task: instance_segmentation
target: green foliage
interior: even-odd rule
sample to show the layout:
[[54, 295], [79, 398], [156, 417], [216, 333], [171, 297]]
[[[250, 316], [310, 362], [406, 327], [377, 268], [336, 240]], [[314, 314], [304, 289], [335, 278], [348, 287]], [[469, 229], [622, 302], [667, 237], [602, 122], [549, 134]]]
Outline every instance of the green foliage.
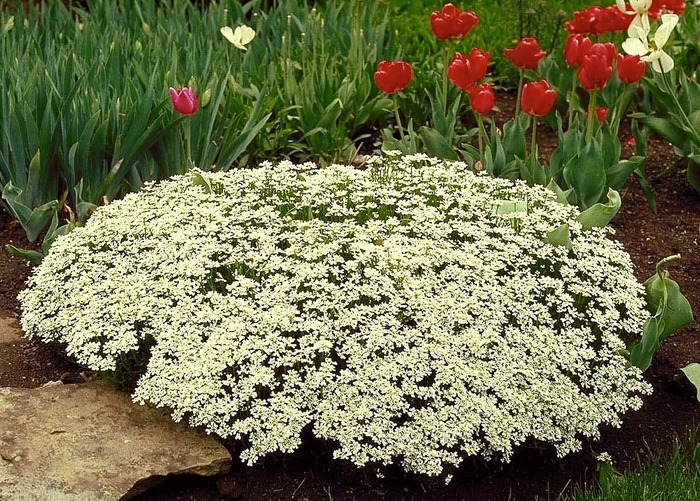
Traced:
[[691, 307], [687, 299], [683, 296], [677, 283], [668, 277], [668, 273], [662, 270], [663, 266], [673, 261], [680, 259], [680, 255], [675, 255], [664, 259], [657, 264], [655, 274], [647, 280], [644, 284], [646, 290], [648, 307], [652, 315], [645, 323], [641, 340], [633, 346], [630, 352], [630, 362], [642, 370], [646, 370], [651, 363], [652, 356], [658, 348], [660, 343], [680, 328], [691, 323], [693, 319]]
[[654, 73], [651, 78], [645, 78], [645, 89], [649, 92], [651, 99], [646, 105], [644, 111], [630, 115], [650, 129], [657, 133], [672, 144], [679, 155], [687, 159], [687, 180], [696, 190], [700, 191], [700, 85], [695, 78], [689, 77], [681, 70], [677, 72], [664, 73]]
[[[2, 61], [9, 62], [0, 74], [0, 187], [5, 195], [1, 201], [22, 223], [31, 241], [45, 228], [60, 205], [68, 208], [80, 226], [94, 207], [142, 187], [143, 183], [184, 172], [194, 164], [205, 170], [222, 170], [263, 158], [286, 156], [301, 159], [352, 161], [371, 127], [386, 111], [387, 101], [372, 82], [373, 69], [386, 47], [388, 19], [381, 9], [356, 2], [329, 2], [321, 12], [300, 1], [281, 2], [272, 10], [262, 10], [260, 1], [213, 3], [200, 10], [187, 0], [156, 3], [137, 0], [94, 1], [86, 8], [50, 1], [25, 10], [0, 11], [0, 24], [3, 28]], [[191, 117], [179, 116], [171, 110], [167, 88], [192, 85], [203, 104]], [[218, 33], [221, 26], [250, 24], [258, 33], [245, 52], [237, 49]]]
[[638, 457], [638, 465], [636, 469], [623, 474], [616, 471], [611, 463], [604, 461], [599, 464], [599, 484], [597, 488], [577, 489], [572, 496], [560, 497], [559, 501], [687, 501], [700, 499], [700, 445], [697, 441], [697, 430], [692, 430], [687, 437], [675, 440], [671, 453], [667, 455], [656, 452], [647, 447], [646, 458]]

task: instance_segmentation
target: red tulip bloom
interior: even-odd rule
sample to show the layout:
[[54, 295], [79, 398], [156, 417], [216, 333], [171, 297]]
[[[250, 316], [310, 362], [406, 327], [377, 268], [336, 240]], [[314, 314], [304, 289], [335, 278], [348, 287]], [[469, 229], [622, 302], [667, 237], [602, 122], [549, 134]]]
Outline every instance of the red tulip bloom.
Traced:
[[613, 43], [599, 43], [593, 44], [583, 57], [583, 61], [578, 70], [578, 74], [579, 80], [584, 88], [589, 91], [603, 88], [612, 73], [612, 66], [616, 53], [616, 49]]
[[[598, 122], [601, 123], [604, 121], [607, 116], [609, 109], [605, 107], [596, 107], [595, 110], [595, 115]], [[588, 110], [586, 110], [585, 115], [586, 118], [588, 118], [589, 114]]]
[[490, 84], [484, 82], [467, 91], [470, 99], [471, 108], [476, 112], [480, 114], [485, 114], [491, 111], [495, 104], [495, 94]]
[[508, 48], [504, 49], [503, 52], [514, 65], [520, 69], [534, 69], [538, 63], [546, 54], [546, 52], [541, 50], [536, 39], [531, 37], [525, 37], [519, 41], [514, 49]]
[[569, 66], [578, 67], [583, 61], [583, 57], [592, 45], [592, 41], [587, 37], [581, 34], [573, 34], [566, 38], [563, 54], [564, 59]]
[[187, 115], [192, 114], [197, 111], [199, 104], [194, 90], [190, 87], [185, 87], [177, 89], [170, 87], [169, 91], [173, 107], [179, 113]]
[[465, 36], [470, 30], [474, 26], [479, 22], [477, 15], [472, 11], [461, 11], [451, 3], [447, 3], [443, 7], [441, 11], [435, 11], [431, 13], [430, 21], [433, 32], [438, 39], [443, 40], [450, 38], [460, 38]]
[[459, 87], [467, 91], [471, 89], [477, 81], [481, 79], [485, 76], [490, 59], [490, 53], [477, 48], [472, 48], [468, 54], [456, 53], [451, 59], [448, 67], [447, 74], [450, 80]]
[[617, 74], [620, 80], [621, 81], [627, 84], [635, 83], [642, 78], [646, 70], [646, 63], [640, 60], [640, 57], [636, 55], [625, 55], [619, 54], [617, 57]]
[[543, 79], [538, 81], [526, 83], [523, 87], [521, 97], [521, 108], [525, 113], [536, 116], [542, 116], [546, 114], [550, 111], [556, 100], [557, 96], [556, 90], [552, 88], [546, 80]]
[[394, 93], [399, 91], [408, 86], [413, 76], [413, 71], [411, 65], [403, 61], [388, 61], [384, 60], [378, 63], [377, 68], [374, 74], [374, 81], [381, 90], [387, 93]]
[[573, 19], [565, 22], [565, 28], [569, 33], [576, 34], [586, 34], [591, 33], [591, 27], [594, 16], [590, 10], [587, 8], [573, 12]]
[[675, 14], [680, 15], [685, 11], [685, 2], [681, 0], [653, 0], [648, 12], [650, 18], [657, 19], [661, 14], [671, 12]]

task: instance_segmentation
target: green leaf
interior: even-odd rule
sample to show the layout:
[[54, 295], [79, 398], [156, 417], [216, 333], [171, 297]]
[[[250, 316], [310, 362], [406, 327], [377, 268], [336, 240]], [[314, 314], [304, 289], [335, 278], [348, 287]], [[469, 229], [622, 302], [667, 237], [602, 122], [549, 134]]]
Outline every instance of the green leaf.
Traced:
[[688, 380], [695, 386], [696, 390], [696, 398], [700, 403], [700, 363], [692, 363], [680, 369]]
[[576, 219], [581, 222], [584, 230], [590, 229], [593, 227], [605, 227], [620, 209], [621, 205], [621, 199], [618, 192], [612, 189], [608, 189], [607, 196], [608, 201], [606, 204], [598, 203], [590, 207], [579, 214]]
[[546, 187], [552, 191], [556, 194], [557, 201], [563, 204], [569, 204], [568, 195], [572, 190], [570, 189], [565, 192], [561, 189], [554, 179], [553, 177], [549, 183]]
[[648, 308], [653, 314], [645, 323], [643, 327], [642, 339], [630, 349], [630, 363], [644, 371], [650, 366], [652, 358], [661, 342], [677, 330], [693, 321], [692, 311], [689, 302], [681, 293], [677, 283], [669, 278], [667, 272], [662, 272], [661, 267], [667, 263], [680, 258], [679, 254], [664, 259], [657, 264], [657, 272], [644, 283], [646, 291]]
[[19, 221], [25, 231], [27, 238], [30, 242], [34, 242], [43, 229], [48, 225], [53, 214], [58, 211], [61, 204], [56, 200], [51, 201], [33, 209], [24, 204], [22, 197], [22, 190], [14, 186], [11, 181], [7, 183], [2, 192], [2, 198], [7, 202], [8, 206], [12, 212]]
[[606, 178], [601, 146], [594, 138], [590, 142], [586, 143], [582, 150], [564, 167], [564, 178], [575, 191], [581, 209], [586, 209], [592, 206], [598, 202], [605, 192], [606, 184]]
[[679, 149], [684, 150], [688, 138], [686, 134], [681, 128], [676, 126], [669, 120], [641, 113], [634, 113], [629, 116], [635, 119], [642, 123], [657, 133], [670, 142]]
[[657, 273], [648, 279], [644, 284], [647, 295], [647, 302], [652, 312], [661, 309], [664, 323], [663, 329], [659, 335], [662, 341], [682, 327], [689, 324], [693, 321], [693, 316], [691, 307], [689, 302], [681, 292], [677, 283], [668, 277], [668, 272], [664, 273]]
[[621, 188], [632, 173], [640, 167], [646, 161], [645, 157], [634, 156], [627, 160], [623, 160], [607, 168], [606, 173], [606, 180], [608, 187], [618, 191]]
[[5, 247], [8, 252], [12, 255], [29, 261], [35, 265], [39, 265], [43, 259], [44, 255], [37, 251], [25, 249], [18, 248], [8, 243]]
[[444, 136], [436, 129], [424, 126], [418, 131], [426, 146], [427, 152], [428, 155], [444, 159], [455, 160], [459, 159], [455, 151]]
[[548, 233], [547, 239], [550, 244], [557, 246], [563, 246], [569, 249], [573, 246], [570, 237], [570, 230], [568, 224], [564, 224], [556, 229]]

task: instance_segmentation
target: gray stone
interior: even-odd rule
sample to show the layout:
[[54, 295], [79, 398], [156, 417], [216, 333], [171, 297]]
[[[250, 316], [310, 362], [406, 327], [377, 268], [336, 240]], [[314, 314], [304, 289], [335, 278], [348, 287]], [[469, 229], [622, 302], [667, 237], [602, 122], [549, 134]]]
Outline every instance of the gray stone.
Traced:
[[185, 473], [211, 476], [227, 473], [231, 463], [231, 455], [216, 439], [181, 423], [174, 423], [166, 411], [133, 404], [127, 394], [114, 390], [103, 381], [75, 385], [57, 385], [34, 389], [0, 388], [0, 501], [112, 501], [129, 499], [162, 482], [166, 476]]

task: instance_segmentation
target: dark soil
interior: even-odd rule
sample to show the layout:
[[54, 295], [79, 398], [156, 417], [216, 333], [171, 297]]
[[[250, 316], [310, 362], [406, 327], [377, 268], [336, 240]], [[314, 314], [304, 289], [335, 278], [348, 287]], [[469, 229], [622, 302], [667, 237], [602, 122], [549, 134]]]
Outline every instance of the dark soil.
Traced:
[[[700, 425], [700, 403], [696, 400], [694, 387], [685, 380], [675, 380], [678, 369], [692, 362], [700, 362], [700, 326], [694, 322], [663, 343], [645, 377], [654, 386], [654, 393], [644, 398], [644, 406], [639, 411], [627, 413], [622, 428], [603, 427], [598, 441], [585, 440], [582, 451], [559, 460], [551, 447], [532, 444], [522, 448], [508, 464], [469, 459], [458, 469], [449, 485], [391, 470], [384, 479], [377, 479], [372, 470], [361, 470], [334, 460], [330, 446], [310, 437], [296, 453], [289, 455], [276, 454], [251, 468], [237, 462], [236, 444], [229, 444], [235, 462], [229, 474], [215, 479], [203, 479], [187, 476], [169, 479], [161, 486], [138, 497], [136, 501], [256, 501], [269, 500], [404, 501], [413, 500], [428, 501], [469, 500], [473, 501], [553, 499], [577, 485], [592, 485], [597, 477], [595, 454], [608, 451], [619, 470], [635, 468], [638, 454], [644, 456], [648, 447], [656, 451], [669, 451], [675, 438], [685, 438]], [[700, 312], [700, 247], [700, 195], [689, 186], [684, 176], [683, 165], [668, 144], [657, 138], [651, 138], [646, 172], [658, 199], [658, 214], [652, 213], [637, 182], [630, 180], [622, 191], [623, 207], [611, 224], [633, 259], [638, 279], [642, 282], [653, 273], [656, 262], [669, 255], [680, 253], [683, 257], [670, 268], [671, 277], [677, 281], [696, 312]], [[55, 349], [33, 341], [24, 341], [10, 346], [0, 354], [0, 386], [36, 387], [50, 381], [79, 382], [81, 369], [71, 364]], [[17, 296], [31, 270], [24, 262], [3, 252], [0, 252], [0, 317], [19, 316]], [[0, 246], [9, 243], [27, 247], [22, 228], [0, 208]], [[551, 151], [557, 138], [541, 134], [541, 152]]]

